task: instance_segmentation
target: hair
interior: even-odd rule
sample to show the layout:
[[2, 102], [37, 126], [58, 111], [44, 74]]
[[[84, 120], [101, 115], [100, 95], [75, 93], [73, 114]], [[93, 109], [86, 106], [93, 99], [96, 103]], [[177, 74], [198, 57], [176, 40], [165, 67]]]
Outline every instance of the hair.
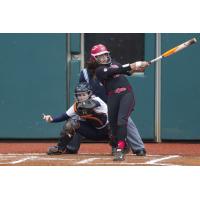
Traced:
[[98, 69], [99, 65], [96, 61], [92, 61], [91, 60], [87, 61], [85, 68], [86, 68], [91, 72], [93, 80], [94, 79], [96, 78], [96, 72], [95, 74], [97, 67]]

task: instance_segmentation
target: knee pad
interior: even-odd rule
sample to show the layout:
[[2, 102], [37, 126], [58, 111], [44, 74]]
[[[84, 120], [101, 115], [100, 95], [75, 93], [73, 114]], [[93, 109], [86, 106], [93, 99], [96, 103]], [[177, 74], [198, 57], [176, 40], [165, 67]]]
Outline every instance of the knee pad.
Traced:
[[68, 144], [66, 146], [66, 151], [69, 153], [74, 154], [78, 153], [79, 148], [80, 148], [81, 137], [78, 133], [76, 134], [75, 134]]
[[64, 124], [62, 132], [62, 136], [65, 136], [71, 138], [76, 134], [76, 128], [77, 130], [80, 126], [80, 124], [78, 120], [72, 119], [70, 119]]

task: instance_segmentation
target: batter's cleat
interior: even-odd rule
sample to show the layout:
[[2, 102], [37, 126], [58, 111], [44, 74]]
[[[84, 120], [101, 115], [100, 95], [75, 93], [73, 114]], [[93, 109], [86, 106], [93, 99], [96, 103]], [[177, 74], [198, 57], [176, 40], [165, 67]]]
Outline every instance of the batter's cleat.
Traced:
[[58, 146], [50, 146], [48, 149], [48, 150], [47, 154], [50, 155], [58, 155], [66, 153], [65, 149], [63, 150], [64, 149]]
[[[124, 151], [123, 149], [124, 154], [128, 154], [130, 151], [130, 147], [129, 146], [125, 146]], [[115, 154], [117, 151], [117, 147], [112, 147], [112, 153], [110, 154], [114, 155], [115, 155]]]
[[134, 154], [136, 154], [136, 156], [146, 156], [146, 150], [144, 149], [141, 149], [133, 151]]
[[117, 150], [117, 148], [116, 147], [112, 147], [112, 152], [110, 153], [114, 156]]
[[123, 150], [118, 148], [117, 148], [116, 152], [115, 152], [113, 161], [123, 161], [124, 159], [124, 155], [125, 155]]

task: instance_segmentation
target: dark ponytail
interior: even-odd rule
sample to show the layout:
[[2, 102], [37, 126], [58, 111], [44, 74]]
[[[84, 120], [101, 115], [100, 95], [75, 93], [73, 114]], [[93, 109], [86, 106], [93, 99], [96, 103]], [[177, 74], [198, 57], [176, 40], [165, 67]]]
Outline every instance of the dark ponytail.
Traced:
[[99, 66], [99, 64], [97, 62], [93, 61], [89, 61], [86, 63], [86, 67], [84, 67], [88, 69], [86, 70], [89, 70], [92, 75], [93, 79], [94, 78], [97, 76], [95, 74], [96, 70]]

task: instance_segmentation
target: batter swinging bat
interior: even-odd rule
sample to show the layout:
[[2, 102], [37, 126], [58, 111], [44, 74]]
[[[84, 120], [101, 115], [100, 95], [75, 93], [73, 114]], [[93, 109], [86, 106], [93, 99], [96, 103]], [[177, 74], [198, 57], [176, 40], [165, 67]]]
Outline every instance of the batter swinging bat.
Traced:
[[149, 64], [151, 64], [157, 61], [162, 59], [163, 57], [167, 57], [180, 51], [188, 47], [197, 42], [197, 39], [195, 38], [193, 38], [189, 40], [169, 50], [165, 52], [160, 56], [156, 58], [151, 60], [150, 62], [149, 60]]

